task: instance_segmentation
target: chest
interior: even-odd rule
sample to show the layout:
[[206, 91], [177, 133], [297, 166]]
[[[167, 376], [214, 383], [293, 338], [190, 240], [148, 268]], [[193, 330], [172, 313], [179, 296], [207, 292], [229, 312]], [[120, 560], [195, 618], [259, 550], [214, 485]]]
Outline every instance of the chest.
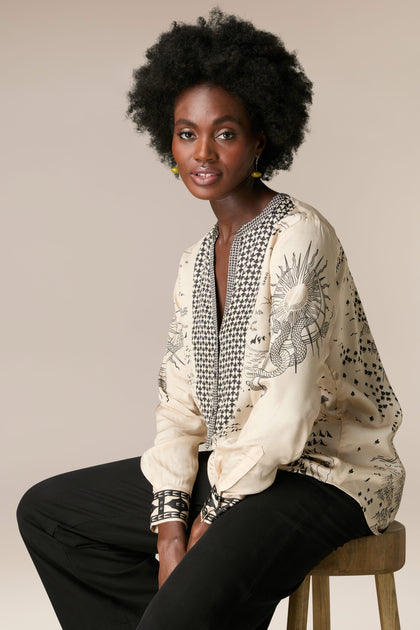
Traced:
[[215, 248], [214, 266], [216, 290], [218, 317], [219, 328], [224, 314], [226, 299], [227, 288], [229, 268], [229, 262], [231, 246], [231, 243], [223, 244], [216, 241]]

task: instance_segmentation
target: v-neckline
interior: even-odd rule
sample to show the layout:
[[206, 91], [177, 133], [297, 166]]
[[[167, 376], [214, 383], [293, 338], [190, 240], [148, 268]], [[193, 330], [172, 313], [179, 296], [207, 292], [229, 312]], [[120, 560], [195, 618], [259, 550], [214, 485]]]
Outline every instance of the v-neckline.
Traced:
[[211, 280], [214, 324], [218, 336], [220, 336], [232, 296], [234, 287], [236, 264], [238, 258], [241, 238], [245, 233], [252, 229], [274, 209], [278, 206], [277, 200], [284, 195], [277, 193], [270, 201], [264, 209], [255, 217], [240, 227], [235, 234], [229, 252], [228, 271], [224, 309], [219, 324], [217, 293], [217, 289], [215, 265], [216, 260], [215, 251], [215, 246], [219, 233], [218, 222], [214, 226], [212, 232], [211, 263]]

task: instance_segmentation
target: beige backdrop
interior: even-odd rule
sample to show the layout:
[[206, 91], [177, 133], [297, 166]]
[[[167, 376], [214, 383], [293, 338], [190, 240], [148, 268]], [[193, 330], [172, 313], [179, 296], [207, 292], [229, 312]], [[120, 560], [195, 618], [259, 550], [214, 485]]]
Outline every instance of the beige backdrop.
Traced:
[[[190, 20], [213, 5], [201, 0], [153, 0], [6, 0], [1, 1], [2, 129], [1, 291], [1, 357], [0, 361], [2, 542], [1, 626], [9, 629], [56, 630], [58, 623], [16, 529], [14, 511], [21, 493], [36, 481], [63, 471], [140, 454], [151, 443], [154, 432], [155, 384], [171, 309], [171, 294], [178, 257], [185, 246], [198, 239], [215, 220], [208, 205], [192, 198], [157, 159], [124, 116], [132, 69], [142, 62], [144, 51], [174, 18]], [[358, 0], [220, 0], [221, 8], [249, 18], [260, 28], [277, 31], [298, 56], [316, 86], [310, 136], [298, 154], [292, 172], [276, 176], [272, 186], [315, 205], [331, 220], [343, 242], [387, 371], [405, 411], [405, 422], [395, 442], [407, 468], [408, 480], [399, 517], [408, 527], [408, 565], [396, 576], [403, 630], [417, 629], [415, 596], [418, 591], [419, 546], [415, 539], [420, 514], [415, 469], [419, 448], [418, 370], [418, 213], [415, 183], [418, 178], [419, 14], [418, 1]], [[333, 626], [346, 630], [379, 627], [372, 578], [344, 578], [333, 581]], [[272, 624], [273, 630], [284, 628], [285, 604], [280, 605]]]

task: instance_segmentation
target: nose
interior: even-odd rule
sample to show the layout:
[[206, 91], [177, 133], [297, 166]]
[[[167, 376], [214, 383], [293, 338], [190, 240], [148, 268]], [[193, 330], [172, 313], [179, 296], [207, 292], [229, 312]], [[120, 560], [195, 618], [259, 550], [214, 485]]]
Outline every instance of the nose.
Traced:
[[215, 148], [214, 143], [210, 137], [202, 136], [196, 139], [194, 150], [194, 159], [199, 162], [206, 163], [217, 159], [217, 153]]

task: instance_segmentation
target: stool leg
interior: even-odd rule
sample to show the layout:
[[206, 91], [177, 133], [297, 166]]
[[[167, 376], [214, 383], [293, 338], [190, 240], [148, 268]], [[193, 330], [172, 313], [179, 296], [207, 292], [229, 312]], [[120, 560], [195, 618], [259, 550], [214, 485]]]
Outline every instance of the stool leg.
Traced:
[[400, 630], [400, 625], [396, 593], [394, 577], [393, 573], [375, 575], [376, 586], [378, 602], [381, 626], [381, 630]]
[[309, 595], [310, 577], [306, 575], [306, 577], [299, 587], [290, 595], [289, 600], [288, 611], [287, 630], [306, 630], [307, 626], [308, 605]]
[[319, 575], [313, 575], [312, 578], [313, 626], [313, 630], [330, 630], [330, 601], [329, 580], [329, 576]]

